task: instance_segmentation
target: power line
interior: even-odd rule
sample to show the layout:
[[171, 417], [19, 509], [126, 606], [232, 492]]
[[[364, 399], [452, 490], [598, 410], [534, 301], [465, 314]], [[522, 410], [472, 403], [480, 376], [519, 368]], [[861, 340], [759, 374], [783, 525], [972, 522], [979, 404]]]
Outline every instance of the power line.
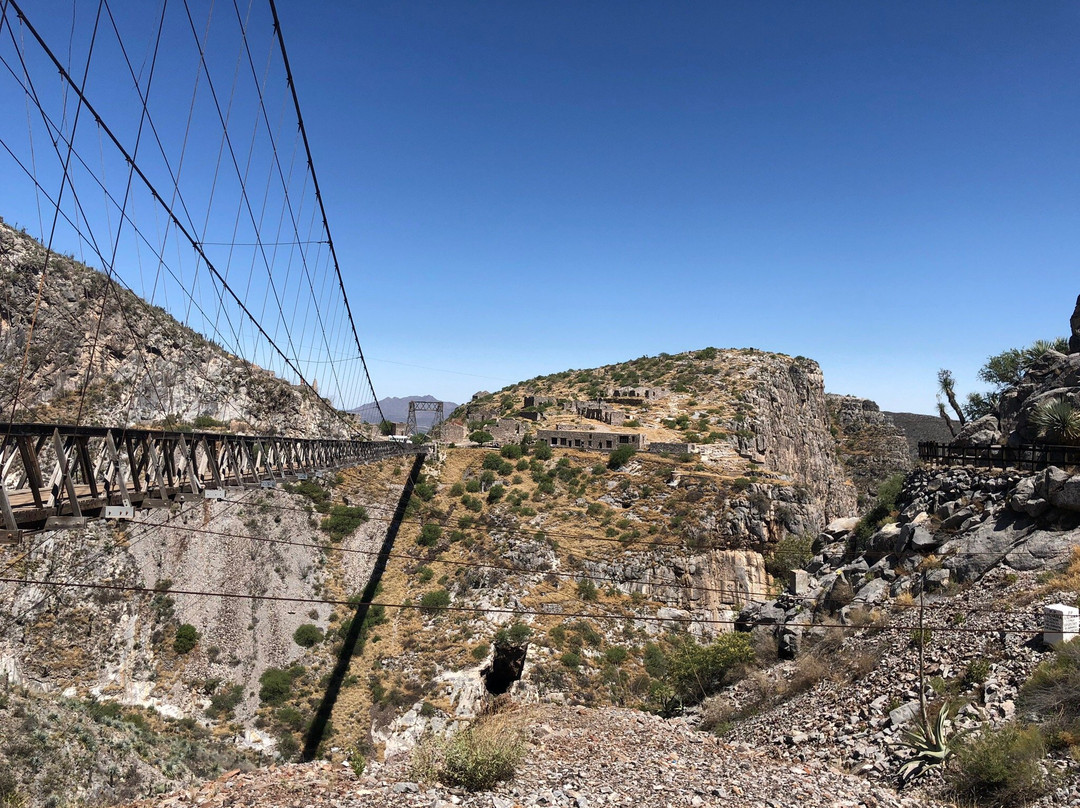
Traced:
[[[700, 617], [662, 617], [655, 615], [619, 614], [608, 612], [552, 611], [505, 607], [458, 606], [454, 604], [433, 608], [409, 602], [371, 601], [370, 606], [406, 610], [418, 610], [426, 613], [451, 612], [478, 614], [497, 614], [539, 616], [562, 618], [595, 619], [717, 625], [754, 627], [761, 626], [771, 627], [773, 623], [763, 622], [742, 623], [735, 620]], [[56, 581], [37, 579], [0, 577], [0, 582], [28, 586], [65, 587], [81, 589], [118, 591], [148, 594], [163, 594], [202, 597], [334, 606], [356, 606], [355, 602], [350, 600], [198, 590], [179, 589], [171, 587], [167, 589], [140, 586]], [[948, 625], [934, 625], [925, 627], [935, 632], [947, 633], [992, 635], [1013, 634], [1034, 635], [1043, 633], [1043, 629], [989, 629]], [[881, 631], [911, 631], [914, 626], [881, 624], [859, 627], [837, 623], [814, 623], [813, 627], [855, 630], [870, 629]]]

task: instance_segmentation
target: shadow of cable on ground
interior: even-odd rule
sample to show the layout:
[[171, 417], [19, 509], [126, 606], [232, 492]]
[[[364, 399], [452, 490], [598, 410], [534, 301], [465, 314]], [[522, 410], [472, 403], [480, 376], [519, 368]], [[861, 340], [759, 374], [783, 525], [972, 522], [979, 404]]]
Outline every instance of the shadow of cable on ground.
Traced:
[[305, 735], [300, 761], [307, 762], [316, 758], [344, 680], [348, 673], [352, 658], [360, 642], [366, 619], [405, 513], [424, 460], [424, 454], [417, 454], [376, 560], [368, 582], [362, 593], [334, 668], [330, 675], [325, 692]]

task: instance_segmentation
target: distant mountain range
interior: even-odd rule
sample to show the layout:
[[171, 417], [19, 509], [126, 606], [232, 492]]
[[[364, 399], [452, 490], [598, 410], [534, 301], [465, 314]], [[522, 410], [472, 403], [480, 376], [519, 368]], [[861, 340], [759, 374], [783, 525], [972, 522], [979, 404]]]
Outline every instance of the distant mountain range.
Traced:
[[[391, 422], [400, 423], [406, 422], [408, 416], [409, 402], [413, 400], [434, 402], [440, 400], [430, 395], [423, 396], [387, 397], [379, 400], [377, 408], [374, 402], [349, 411], [361, 416], [364, 421], [370, 423], [379, 423], [379, 407], [384, 417]], [[435, 413], [421, 412], [417, 414], [417, 424], [420, 429], [424, 429], [433, 423]], [[448, 417], [458, 405], [452, 402], [446, 401], [444, 408], [444, 417]]]

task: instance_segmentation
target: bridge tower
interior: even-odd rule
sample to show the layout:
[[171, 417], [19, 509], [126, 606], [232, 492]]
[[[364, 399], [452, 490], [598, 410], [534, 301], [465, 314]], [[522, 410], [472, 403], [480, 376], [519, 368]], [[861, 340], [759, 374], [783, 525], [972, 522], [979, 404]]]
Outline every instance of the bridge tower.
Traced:
[[406, 425], [406, 434], [411, 436], [417, 434], [418, 430], [416, 414], [420, 412], [431, 412], [436, 414], [434, 420], [427, 434], [435, 434], [445, 417], [444, 402], [415, 400], [410, 400]]

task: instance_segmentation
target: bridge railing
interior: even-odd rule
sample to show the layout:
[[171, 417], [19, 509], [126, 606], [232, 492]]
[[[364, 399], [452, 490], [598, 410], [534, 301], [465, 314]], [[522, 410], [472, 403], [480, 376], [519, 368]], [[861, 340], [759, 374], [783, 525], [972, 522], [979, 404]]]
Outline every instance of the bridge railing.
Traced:
[[1080, 466], [1080, 447], [1074, 446], [1043, 444], [1024, 444], [1017, 446], [964, 446], [933, 442], [919, 442], [918, 447], [919, 459], [925, 462], [938, 465], [966, 465], [991, 468], [1011, 468], [1038, 470], [1052, 465], [1061, 466]]
[[0, 541], [17, 541], [22, 530], [80, 526], [92, 517], [131, 519], [136, 508], [163, 506], [195, 497], [224, 498], [227, 487], [264, 487], [395, 456], [423, 453], [424, 448], [384, 441], [318, 439], [101, 427], [78, 427], [50, 424], [0, 424]]

